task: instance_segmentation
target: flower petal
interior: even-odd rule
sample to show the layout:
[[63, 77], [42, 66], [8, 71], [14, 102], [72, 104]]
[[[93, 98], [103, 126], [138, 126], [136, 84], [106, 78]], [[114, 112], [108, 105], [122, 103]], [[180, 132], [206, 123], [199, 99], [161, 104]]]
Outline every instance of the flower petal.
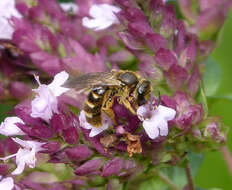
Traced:
[[0, 134], [7, 136], [21, 135], [25, 135], [25, 133], [18, 127], [17, 127], [16, 123], [20, 123], [24, 124], [24, 122], [18, 117], [8, 117], [1, 123], [0, 128]]
[[12, 190], [14, 186], [14, 181], [12, 177], [5, 177], [7, 178], [3, 178], [0, 182], [0, 189], [5, 190]]
[[61, 85], [62, 85], [66, 82], [69, 77], [69, 74], [65, 71], [63, 71], [55, 75], [54, 80], [53, 79], [52, 83], [49, 84], [48, 87], [52, 92], [54, 95], [55, 96], [59, 96], [65, 92], [69, 90], [69, 88], [61, 87]]
[[21, 161], [17, 164], [17, 168], [10, 174], [14, 175], [18, 175], [21, 174], [24, 170], [25, 166], [25, 162], [23, 160]]
[[162, 114], [165, 120], [169, 121], [175, 118], [176, 112], [174, 109], [164, 106], [160, 105], [157, 109], [159, 109], [160, 114]]
[[151, 120], [147, 121], [145, 121], [143, 122], [143, 126], [145, 130], [145, 131], [149, 137], [149, 138], [154, 139], [158, 137], [159, 136], [159, 132], [157, 124]]

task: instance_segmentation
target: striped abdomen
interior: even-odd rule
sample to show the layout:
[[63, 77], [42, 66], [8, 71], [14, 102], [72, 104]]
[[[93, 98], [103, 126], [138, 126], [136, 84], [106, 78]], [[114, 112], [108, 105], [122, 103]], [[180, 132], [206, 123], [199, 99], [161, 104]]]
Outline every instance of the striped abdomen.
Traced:
[[102, 123], [101, 110], [104, 99], [105, 94], [108, 88], [109, 87], [99, 86], [93, 88], [88, 95], [88, 96], [84, 103], [84, 109], [87, 122], [96, 127], [98, 127], [102, 125]]

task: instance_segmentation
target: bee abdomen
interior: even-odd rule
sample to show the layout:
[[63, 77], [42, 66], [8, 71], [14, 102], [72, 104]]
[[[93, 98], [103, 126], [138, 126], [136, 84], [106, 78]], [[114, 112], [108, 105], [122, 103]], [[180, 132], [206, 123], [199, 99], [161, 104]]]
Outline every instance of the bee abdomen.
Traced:
[[92, 90], [89, 94], [84, 104], [84, 109], [86, 117], [87, 122], [96, 127], [101, 126], [102, 122], [101, 115], [101, 110], [104, 97], [105, 93], [107, 89], [108, 88], [104, 87], [99, 86], [101, 87], [96, 87], [92, 89]]

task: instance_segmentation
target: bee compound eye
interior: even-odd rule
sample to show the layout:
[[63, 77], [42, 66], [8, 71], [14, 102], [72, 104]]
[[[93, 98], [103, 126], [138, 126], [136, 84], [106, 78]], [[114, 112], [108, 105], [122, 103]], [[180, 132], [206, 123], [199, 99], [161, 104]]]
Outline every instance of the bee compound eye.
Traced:
[[138, 86], [138, 90], [137, 90], [139, 95], [143, 95], [147, 94], [150, 90], [150, 82], [148, 81], [143, 81], [139, 87]]

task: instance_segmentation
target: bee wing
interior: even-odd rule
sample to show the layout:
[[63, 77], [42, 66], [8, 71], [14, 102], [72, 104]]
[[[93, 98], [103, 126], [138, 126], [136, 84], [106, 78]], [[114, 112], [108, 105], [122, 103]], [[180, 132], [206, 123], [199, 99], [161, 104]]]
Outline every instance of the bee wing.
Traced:
[[120, 81], [114, 78], [114, 72], [98, 72], [94, 73], [90, 73], [73, 77], [70, 78], [63, 86], [65, 87], [72, 88], [76, 91], [80, 91], [87, 90], [95, 86], [101, 85], [102, 86], [118, 86], [121, 84]]

